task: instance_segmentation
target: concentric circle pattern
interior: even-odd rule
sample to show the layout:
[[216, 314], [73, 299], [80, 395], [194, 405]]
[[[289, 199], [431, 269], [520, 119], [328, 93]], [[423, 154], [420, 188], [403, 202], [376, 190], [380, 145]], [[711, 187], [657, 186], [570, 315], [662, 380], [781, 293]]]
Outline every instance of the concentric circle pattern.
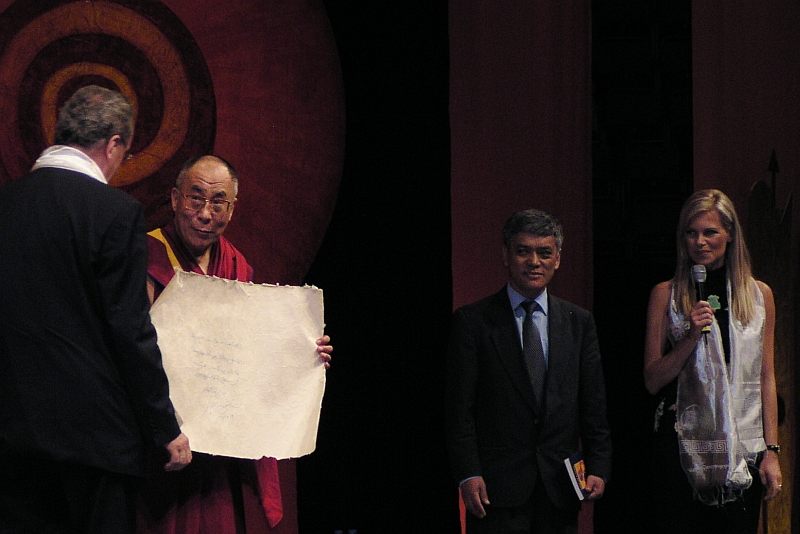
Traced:
[[214, 152], [232, 162], [239, 172], [240, 188], [234, 218], [225, 233], [255, 266], [257, 282], [301, 283], [320, 246], [335, 207], [344, 156], [345, 111], [343, 83], [335, 39], [323, 4], [299, 0], [0, 0], [0, 184], [26, 174], [37, 155], [52, 141], [58, 108], [77, 87], [90, 83], [117, 89], [128, 96], [137, 111], [132, 160], [126, 161], [111, 182], [142, 202], [150, 228], [165, 224], [172, 217], [168, 194], [183, 163], [192, 156]]
[[[56, 2], [32, 2], [21, 0], [9, 6], [0, 16], [0, 114], [4, 119], [0, 125], [0, 183], [25, 174], [40, 151], [53, 142], [57, 110], [76, 89], [86, 84], [96, 84], [120, 91], [130, 99], [136, 112], [136, 124], [132, 159], [126, 161], [112, 180], [112, 184], [130, 189], [143, 187], [155, 191], [167, 191], [183, 161], [192, 155], [212, 151], [215, 133], [215, 99], [209, 73], [201, 53], [192, 36], [175, 15], [159, 2], [92, 1]], [[166, 208], [166, 195], [162, 201], [148, 207], [151, 213]]]

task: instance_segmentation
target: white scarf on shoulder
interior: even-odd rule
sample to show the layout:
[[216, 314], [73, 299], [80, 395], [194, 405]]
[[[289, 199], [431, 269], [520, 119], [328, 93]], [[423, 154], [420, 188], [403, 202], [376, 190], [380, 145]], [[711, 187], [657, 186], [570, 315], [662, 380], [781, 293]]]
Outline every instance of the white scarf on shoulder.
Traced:
[[64, 145], [54, 145], [44, 150], [34, 164], [31, 171], [46, 167], [57, 168], [78, 172], [89, 176], [103, 183], [107, 183], [105, 176], [95, 161], [79, 149]]

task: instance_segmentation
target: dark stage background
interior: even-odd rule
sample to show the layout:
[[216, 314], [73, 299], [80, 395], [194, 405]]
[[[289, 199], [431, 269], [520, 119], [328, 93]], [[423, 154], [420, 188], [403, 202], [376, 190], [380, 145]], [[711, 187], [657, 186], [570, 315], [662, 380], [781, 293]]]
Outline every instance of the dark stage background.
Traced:
[[655, 405], [643, 386], [642, 365], [648, 295], [655, 283], [671, 278], [675, 265], [675, 227], [682, 202], [693, 191], [692, 156], [691, 12], [689, 0], [650, 2], [629, 1], [615, 2], [593, 1], [593, 168], [594, 310], [604, 361], [614, 453], [613, 477], [604, 497], [595, 507], [596, 533], [645, 532], [651, 503], [649, 495], [650, 435]]
[[342, 64], [347, 114], [344, 169], [336, 207], [325, 239], [306, 280], [325, 289], [327, 329], [335, 344], [334, 365], [329, 371], [316, 453], [298, 461], [298, 487], [300, 532], [329, 534], [335, 529], [358, 529], [358, 533], [445, 533], [458, 531], [455, 491], [446, 470], [442, 422], [444, 349], [451, 309], [447, 11], [446, 3], [420, 1], [397, 3], [325, 1]]

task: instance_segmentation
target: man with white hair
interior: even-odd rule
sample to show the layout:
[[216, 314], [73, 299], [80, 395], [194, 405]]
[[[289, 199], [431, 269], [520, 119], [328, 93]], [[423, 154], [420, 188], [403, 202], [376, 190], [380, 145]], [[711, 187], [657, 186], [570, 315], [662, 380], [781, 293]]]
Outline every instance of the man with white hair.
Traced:
[[190, 443], [177, 424], [145, 293], [146, 267], [145, 223], [141, 205], [127, 194], [106, 184], [126, 158], [134, 136], [131, 106], [121, 94], [95, 85], [79, 89], [60, 109], [54, 145], [43, 152], [28, 175], [9, 183], [0, 193], [0, 385], [0, 532], [43, 532], [120, 533], [135, 530], [135, 491], [152, 450], [166, 449], [165, 470], [179, 470], [191, 462]]

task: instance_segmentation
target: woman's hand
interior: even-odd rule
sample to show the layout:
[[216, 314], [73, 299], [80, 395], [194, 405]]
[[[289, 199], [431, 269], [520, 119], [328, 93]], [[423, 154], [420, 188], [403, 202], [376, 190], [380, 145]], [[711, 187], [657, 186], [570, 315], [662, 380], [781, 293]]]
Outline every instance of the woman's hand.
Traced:
[[693, 306], [690, 317], [690, 329], [689, 334], [695, 341], [699, 340], [704, 328], [712, 326], [714, 315], [714, 310], [707, 301], [697, 301]]
[[773, 451], [767, 450], [764, 454], [759, 470], [761, 481], [765, 488], [765, 492], [764, 499], [768, 501], [774, 498], [782, 490], [782, 477], [777, 453]]

